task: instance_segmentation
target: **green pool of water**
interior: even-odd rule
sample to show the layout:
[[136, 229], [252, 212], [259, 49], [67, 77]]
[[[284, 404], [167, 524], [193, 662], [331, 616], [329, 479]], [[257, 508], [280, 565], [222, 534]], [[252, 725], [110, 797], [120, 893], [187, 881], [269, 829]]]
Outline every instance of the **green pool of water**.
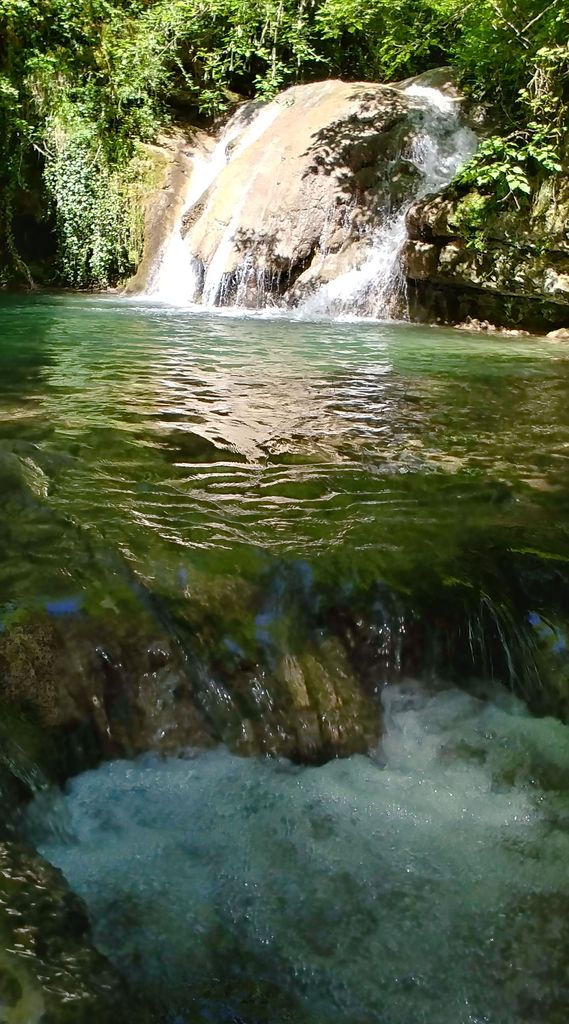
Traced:
[[[98, 942], [138, 988], [147, 984], [169, 1020], [324, 1024], [327, 1020], [390, 1024], [534, 1021], [551, 977], [548, 1021], [561, 1021], [567, 1005], [561, 966], [532, 968], [531, 952], [542, 924], [565, 942], [561, 911], [567, 893], [555, 859], [565, 850], [565, 753], [533, 778], [534, 748], [540, 765], [553, 741], [565, 751], [566, 727], [530, 718], [520, 741], [519, 709], [502, 713], [505, 689], [515, 689], [538, 713], [569, 713], [569, 657], [565, 638], [569, 616], [569, 347], [542, 340], [479, 335], [402, 324], [309, 322], [256, 316], [214, 315], [107, 298], [44, 296], [0, 299], [0, 664], [29, 701], [42, 682], [42, 645], [52, 622], [66, 656], [46, 665], [51, 699], [62, 664], [72, 680], [76, 645], [87, 637], [108, 670], [108, 691], [93, 694], [93, 720], [103, 737], [126, 726], [120, 674], [139, 646], [153, 640], [148, 670], [130, 672], [130, 700], [149, 690], [151, 728], [90, 760], [146, 749], [192, 757], [204, 734], [213, 750], [192, 761], [118, 762], [76, 779], [63, 809], [41, 804], [32, 832], [89, 905]], [[129, 823], [130, 791], [137, 793], [131, 825], [144, 841], [139, 890], [114, 871], [135, 857]], [[410, 676], [419, 681], [420, 702], [386, 716], [392, 697]], [[180, 717], [181, 672], [200, 717], [188, 732]], [[281, 753], [317, 768], [263, 760], [235, 761], [235, 753]], [[180, 659], [175, 680], [159, 645], [169, 637]], [[122, 662], [111, 665], [105, 645], [113, 633], [120, 637]], [[475, 694], [476, 705], [455, 705], [456, 686]], [[161, 791], [170, 793], [171, 830], [158, 806]], [[445, 835], [464, 817], [456, 843], [445, 849]], [[445, 981], [443, 968], [456, 943], [457, 961]], [[522, 750], [523, 771], [511, 763], [510, 750]], [[321, 913], [332, 937], [313, 930]], [[487, 767], [494, 739], [503, 756]], [[542, 840], [544, 879], [535, 878]], [[273, 830], [274, 862], [264, 840]], [[419, 811], [424, 791], [433, 814]], [[183, 957], [195, 964], [184, 982]], [[250, 919], [245, 886], [253, 885]], [[346, 762], [323, 761], [360, 751]]]
[[[45, 298], [3, 300], [0, 306], [0, 472], [4, 478], [0, 499], [1, 526], [4, 544], [0, 584], [6, 598], [63, 592], [83, 564], [86, 535], [117, 551], [139, 575], [167, 588], [181, 568], [203, 567], [208, 573], [248, 565], [258, 552], [328, 563], [343, 558], [361, 574], [403, 575], [419, 563], [446, 566], [464, 549], [495, 542], [539, 550], [549, 557], [568, 557], [566, 508], [569, 461], [568, 356], [566, 346], [533, 339], [487, 337], [408, 325], [310, 322], [201, 314], [103, 299]], [[18, 471], [23, 479], [19, 491], [13, 484]]]

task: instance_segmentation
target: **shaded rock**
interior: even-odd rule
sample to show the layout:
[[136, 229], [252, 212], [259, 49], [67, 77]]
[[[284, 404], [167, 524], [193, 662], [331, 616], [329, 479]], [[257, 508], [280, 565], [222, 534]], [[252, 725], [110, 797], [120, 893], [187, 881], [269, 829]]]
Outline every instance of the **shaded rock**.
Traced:
[[315, 255], [309, 267], [299, 275], [292, 287], [288, 289], [285, 295], [285, 301], [295, 304], [322, 285], [332, 282], [341, 275], [355, 269], [359, 269], [370, 255], [370, 249], [369, 244], [362, 240], [349, 243], [338, 252], [325, 252], [321, 256]]
[[317, 598], [308, 592], [303, 594], [293, 568], [288, 567], [267, 579], [263, 575], [254, 582], [235, 576], [194, 577], [189, 583], [187, 604], [172, 609], [173, 628], [185, 652], [195, 700], [213, 736], [232, 750], [245, 754], [269, 753], [305, 762], [321, 763], [331, 757], [366, 751], [377, 742], [380, 726], [379, 705], [361, 684], [341, 642], [312, 623]]
[[[68, 776], [110, 756], [130, 756], [149, 749], [173, 754], [186, 745], [208, 743], [208, 733], [191, 698], [190, 688], [180, 655], [167, 637], [141, 612], [136, 620], [110, 623], [80, 615], [65, 615], [59, 619], [37, 612], [8, 624], [0, 636], [0, 700], [4, 722], [11, 721], [11, 748], [21, 734], [20, 749], [27, 754], [19, 773], [25, 783], [28, 771], [24, 764], [33, 765], [48, 778], [62, 781]], [[13, 751], [5, 756], [15, 764]]]
[[561, 329], [569, 322], [569, 188], [568, 179], [560, 177], [554, 190], [550, 181], [544, 182], [534, 194], [530, 205], [519, 210], [496, 207], [491, 198], [473, 190], [465, 194], [452, 189], [414, 204], [407, 215], [408, 240], [403, 253], [403, 269], [410, 285], [410, 305], [413, 318], [458, 323], [470, 318], [499, 325], [545, 332], [550, 328]]
[[244, 754], [267, 753], [316, 762], [369, 749], [379, 734], [379, 715], [376, 702], [362, 690], [340, 643], [330, 638], [316, 638], [298, 621], [303, 609], [287, 596], [286, 607], [267, 610], [263, 578], [255, 584], [241, 578], [214, 575], [191, 580], [186, 597], [171, 608], [155, 594], [147, 597], [155, 612], [120, 608], [93, 616], [70, 608], [67, 613], [39, 612], [17, 613], [0, 634], [0, 792], [8, 809], [49, 781], [60, 781], [109, 757], [131, 757], [146, 751], [175, 755], [193, 747], [208, 746], [220, 742]]
[[133, 1020], [145, 1024], [151, 1021], [145, 1009], [138, 1005], [104, 957], [95, 951], [89, 941], [87, 916], [81, 901], [68, 890], [60, 873], [35, 854], [13, 843], [0, 843], [0, 934], [2, 950], [0, 954], [0, 1015], [5, 1024], [97, 1024], [131, 1024]]

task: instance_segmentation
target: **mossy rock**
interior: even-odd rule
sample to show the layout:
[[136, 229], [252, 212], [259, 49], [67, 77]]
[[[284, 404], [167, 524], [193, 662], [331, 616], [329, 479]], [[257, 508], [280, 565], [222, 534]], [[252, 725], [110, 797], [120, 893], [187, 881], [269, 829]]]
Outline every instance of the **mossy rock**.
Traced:
[[121, 1024], [150, 1024], [150, 1018], [142, 1007], [138, 1007], [108, 962], [90, 945], [87, 918], [82, 904], [66, 887], [60, 874], [37, 855], [14, 843], [0, 843], [0, 963], [0, 1019], [7, 1024]]
[[192, 695], [183, 659], [172, 640], [141, 610], [137, 616], [122, 617], [120, 609], [111, 609], [98, 617], [82, 614], [54, 617], [39, 609], [15, 614], [0, 634], [0, 761], [17, 777], [34, 789], [29, 773], [35, 771], [40, 779], [62, 783], [66, 778], [109, 757], [133, 756], [148, 750], [173, 754], [183, 747], [211, 742]]

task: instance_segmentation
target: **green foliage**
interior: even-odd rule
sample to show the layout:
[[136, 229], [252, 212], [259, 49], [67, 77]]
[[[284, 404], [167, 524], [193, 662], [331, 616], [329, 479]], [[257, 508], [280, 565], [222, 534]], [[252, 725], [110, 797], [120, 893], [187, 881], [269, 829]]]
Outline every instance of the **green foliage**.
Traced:
[[64, 141], [46, 165], [46, 183], [55, 208], [59, 241], [58, 269], [62, 280], [75, 288], [104, 287], [124, 278], [135, 269], [142, 255], [144, 194], [154, 185], [151, 162], [141, 154], [136, 154], [125, 164], [111, 165], [102, 149], [94, 154], [90, 145], [73, 138]]
[[482, 254], [486, 249], [486, 236], [485, 229], [488, 215], [491, 211], [492, 203], [488, 197], [476, 191], [470, 191], [455, 207], [453, 215], [453, 225], [466, 240], [469, 247]]
[[448, 60], [448, 55], [459, 34], [462, 5], [456, 0], [324, 0], [315, 17], [316, 26], [323, 40], [333, 44], [325, 50], [332, 69], [343, 75], [348, 72], [366, 79], [389, 80], [413, 75]]
[[567, 158], [568, 0], [481, 0], [475, 5], [449, 0], [0, 0], [0, 239], [5, 277], [7, 264], [22, 277], [27, 274], [14, 245], [12, 223], [19, 192], [27, 187], [38, 157], [44, 164], [46, 196], [53, 208], [59, 241], [59, 274], [64, 283], [96, 287], [115, 282], [129, 272], [137, 259], [141, 229], [132, 213], [133, 199], [146, 180], [137, 163], [137, 144], [151, 139], [175, 115], [214, 117], [227, 108], [236, 94], [268, 98], [290, 83], [334, 75], [350, 78], [385, 80], [404, 77], [452, 61], [474, 99], [494, 105], [497, 129], [462, 175], [462, 182], [513, 205], [526, 202], [540, 177], [556, 173]]
[[459, 176], [459, 182], [491, 193], [498, 204], [511, 204], [518, 208], [532, 196], [544, 177], [562, 171], [567, 154], [567, 127], [569, 108], [567, 24], [569, 20], [569, 0], [553, 0], [544, 6], [542, 0], [487, 0], [465, 14], [460, 41], [455, 48], [456, 61], [474, 96], [486, 102], [491, 101], [505, 130], [483, 141], [476, 155]]

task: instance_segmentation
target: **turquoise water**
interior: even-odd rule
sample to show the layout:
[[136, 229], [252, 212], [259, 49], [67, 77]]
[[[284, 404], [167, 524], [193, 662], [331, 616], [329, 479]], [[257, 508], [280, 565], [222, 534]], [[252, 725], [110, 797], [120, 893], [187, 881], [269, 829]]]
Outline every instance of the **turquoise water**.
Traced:
[[[112, 601], [120, 609], [136, 583], [148, 588], [167, 627], [179, 630], [193, 612], [188, 593], [210, 609], [206, 648], [217, 632], [257, 661], [262, 657], [258, 617], [281, 618], [288, 602], [293, 633], [311, 617], [316, 630], [357, 610], [358, 621], [376, 607], [375, 626], [397, 632], [401, 618], [429, 626], [414, 648], [412, 672], [421, 649], [463, 630], [448, 657], [451, 671], [492, 671], [486, 653], [474, 656], [474, 666], [461, 665], [465, 629], [452, 620], [459, 605], [466, 616], [485, 617], [489, 601], [519, 627], [532, 610], [553, 618], [567, 610], [569, 419], [566, 399], [569, 370], [566, 347], [539, 340], [486, 337], [407, 325], [312, 323], [204, 314], [103, 299], [43, 298], [2, 300], [0, 311], [0, 534], [5, 555], [0, 565], [0, 602], [9, 607], [75, 601], [96, 615]], [[241, 597], [223, 601], [221, 593], [238, 587]], [[193, 618], [192, 631], [203, 636], [206, 625]]]
[[[104, 298], [42, 297], [0, 299], [0, 664], [13, 689], [32, 705], [45, 663], [51, 701], [60, 681], [72, 693], [78, 672], [96, 737], [89, 763], [108, 762], [39, 800], [26, 827], [88, 904], [97, 943], [156, 1007], [157, 1020], [282, 1024], [566, 1021], [566, 857], [567, 731], [554, 717], [534, 718], [508, 691], [527, 699], [532, 713], [566, 716], [569, 711], [568, 617], [569, 349], [545, 340], [490, 337], [401, 324], [311, 322], [203, 313]], [[41, 646], [53, 625], [58, 647], [51, 662]], [[93, 688], [103, 663], [107, 689]], [[32, 634], [35, 654], [20, 655]]]
[[236, 757], [222, 749], [183, 760], [114, 761], [71, 782], [67, 796], [40, 799], [28, 815], [29, 830], [41, 853], [58, 866], [89, 907], [97, 943], [130, 980], [176, 1020], [330, 1024], [406, 1024], [417, 1021], [441, 1024], [561, 1022], [567, 1019], [569, 941], [567, 867], [569, 852], [569, 729], [551, 720], [534, 720], [502, 693], [491, 704], [451, 690], [431, 698], [410, 686], [385, 691], [385, 735], [374, 756], [334, 760], [320, 768], [298, 768], [285, 761]]
[[[252, 550], [312, 558], [339, 556], [342, 548], [386, 571], [422, 558], [443, 563], [451, 552], [490, 531], [501, 540], [508, 531], [550, 555], [566, 556], [565, 497], [567, 484], [569, 417], [565, 401], [569, 364], [564, 346], [533, 339], [500, 339], [405, 325], [310, 323], [203, 315], [100, 299], [56, 298], [3, 301], [0, 307], [0, 447], [3, 473], [23, 472], [31, 506], [35, 498], [53, 512], [112, 546], [145, 578], [163, 580], [184, 563], [214, 567], [249, 558]], [[45, 522], [34, 537], [38, 574], [18, 573], [18, 535], [10, 538], [14, 556], [4, 560], [2, 580], [17, 593], [35, 589], [41, 573], [44, 591], [62, 589], [50, 537], [65, 529]], [[9, 526], [11, 496], [5, 488], [3, 501]], [[33, 509], [24, 514], [33, 534]]]

